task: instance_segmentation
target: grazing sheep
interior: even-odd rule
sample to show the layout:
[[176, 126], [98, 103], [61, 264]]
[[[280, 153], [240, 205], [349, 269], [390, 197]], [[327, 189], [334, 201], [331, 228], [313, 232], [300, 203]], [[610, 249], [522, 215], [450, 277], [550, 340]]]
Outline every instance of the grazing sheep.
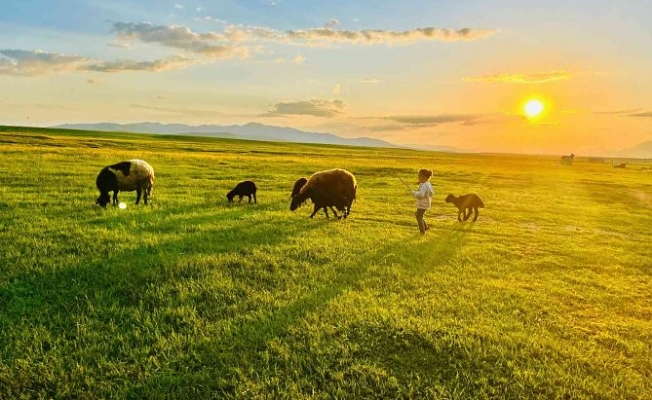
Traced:
[[484, 208], [484, 203], [478, 195], [474, 194], [470, 194], [464, 195], [457, 197], [452, 194], [450, 194], [446, 197], [445, 202], [449, 203], [453, 203], [458, 209], [458, 221], [462, 221], [462, 215], [464, 212], [464, 216], [463, 220], [466, 221], [470, 217], [472, 210], [474, 213], [474, 217], [473, 221], [476, 221], [478, 217], [478, 208]]
[[574, 154], [572, 153], [568, 156], [561, 156], [561, 158], [560, 163], [563, 165], [572, 165], [574, 158]]
[[300, 177], [295, 183], [290, 197], [293, 197], [299, 193], [302, 187], [306, 184], [307, 180], [305, 177]]
[[257, 203], [256, 196], [257, 187], [253, 181], [244, 181], [237, 184], [235, 188], [228, 192], [226, 196], [229, 202], [233, 202], [233, 199], [236, 195], [239, 196], [239, 202], [241, 202], [244, 196], [247, 196], [249, 200], [249, 203], [251, 203], [251, 199], [253, 195], [254, 203]]
[[104, 209], [111, 199], [109, 192], [113, 191], [113, 205], [118, 205], [118, 195], [119, 191], [137, 191], [137, 196], [135, 204], [139, 203], [142, 192], [145, 205], [148, 205], [148, 199], [151, 194], [154, 182], [154, 170], [147, 162], [137, 159], [133, 159], [108, 166], [102, 169], [96, 180], [96, 185], [100, 192], [100, 195], [96, 201]]
[[618, 164], [612, 164], [612, 167], [615, 168], [626, 168], [628, 164], [629, 163], [620, 163]]
[[[332, 170], [321, 171], [312, 175], [298, 193], [292, 197], [290, 209], [292, 211], [296, 210], [300, 205], [310, 198], [314, 204], [314, 209], [309, 218], [312, 218], [322, 207], [327, 218], [329, 218], [327, 207], [331, 208], [336, 217], [341, 218], [346, 218], [350, 213], [350, 208], [356, 196], [357, 184], [355, 177], [350, 172], [343, 169], [330, 169]], [[343, 214], [339, 217], [332, 207], [336, 208]]]

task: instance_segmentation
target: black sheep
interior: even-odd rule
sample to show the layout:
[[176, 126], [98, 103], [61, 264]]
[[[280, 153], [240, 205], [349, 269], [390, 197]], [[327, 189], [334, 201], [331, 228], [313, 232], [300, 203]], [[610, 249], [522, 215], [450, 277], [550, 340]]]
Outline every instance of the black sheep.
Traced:
[[295, 183], [290, 197], [295, 197], [293, 196], [298, 195], [302, 187], [307, 183], [307, 179], [304, 177], [300, 177]]
[[256, 197], [257, 187], [253, 181], [244, 181], [237, 184], [235, 188], [230, 191], [226, 196], [229, 202], [232, 203], [235, 196], [239, 196], [239, 202], [241, 202], [244, 196], [247, 196], [249, 200], [249, 203], [251, 203], [251, 199], [253, 195], [254, 203], [257, 203]]
[[473, 221], [476, 221], [479, 215], [478, 208], [484, 208], [484, 203], [480, 197], [476, 194], [470, 194], [464, 195], [457, 197], [451, 194], [446, 197], [445, 202], [449, 203], [453, 203], [458, 209], [458, 221], [462, 221], [462, 214], [464, 214], [463, 220], [466, 221], [470, 217], [472, 210], [474, 213], [474, 217]]

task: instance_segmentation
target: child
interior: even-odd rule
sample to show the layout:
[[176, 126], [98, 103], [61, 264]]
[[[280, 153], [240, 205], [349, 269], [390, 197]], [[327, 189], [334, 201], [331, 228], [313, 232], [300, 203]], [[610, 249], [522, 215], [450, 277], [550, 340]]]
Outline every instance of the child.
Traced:
[[424, 232], [430, 228], [423, 218], [425, 213], [431, 206], [431, 201], [434, 194], [434, 190], [429, 180], [433, 173], [431, 170], [425, 169], [420, 169], [418, 172], [418, 179], [420, 184], [417, 190], [412, 192], [413, 196], [417, 198], [416, 203], [417, 209], [415, 215], [418, 223], [419, 229], [422, 234], [426, 234]]

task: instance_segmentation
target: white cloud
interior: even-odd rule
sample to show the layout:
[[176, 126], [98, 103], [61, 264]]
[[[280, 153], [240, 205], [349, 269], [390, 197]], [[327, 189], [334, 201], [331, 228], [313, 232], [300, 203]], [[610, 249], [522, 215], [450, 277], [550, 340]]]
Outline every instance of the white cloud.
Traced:
[[114, 23], [114, 29], [121, 41], [138, 40], [147, 43], [153, 43], [197, 53], [207, 57], [216, 58], [231, 58], [235, 57], [246, 58], [249, 53], [247, 48], [239, 46], [220, 44], [215, 44], [215, 42], [223, 42], [229, 39], [223, 34], [211, 32], [202, 34], [198, 34], [185, 27], [173, 25], [167, 26], [154, 25], [149, 23]]
[[358, 81], [361, 83], [381, 83], [382, 81], [376, 78], [370, 77], [368, 78], [362, 78]]
[[54, 53], [49, 53], [38, 50], [32, 51], [5, 49], [1, 49], [0, 54], [0, 75], [27, 76], [32, 76], [43, 75], [51, 73], [77, 70], [89, 61], [87, 58], [75, 55], [73, 56]]
[[369, 30], [352, 31], [348, 30], [337, 30], [330, 27], [299, 30], [280, 31], [272, 28], [256, 26], [228, 25], [220, 32], [195, 33], [188, 27], [174, 25], [162, 26], [149, 23], [131, 23], [119, 22], [114, 24], [114, 31], [122, 41], [138, 40], [147, 43], [154, 43], [198, 53], [209, 53], [215, 48], [238, 48], [238, 44], [246, 42], [267, 41], [309, 46], [322, 45], [333, 43], [366, 44], [364, 45], [407, 43], [438, 40], [445, 41], [469, 41], [483, 39], [497, 32], [494, 30], [479, 30], [466, 28], [457, 30], [439, 29], [431, 27], [414, 29], [409, 31]]
[[333, 95], [334, 94], [339, 94], [341, 91], [341, 85], [339, 84], [335, 84], [332, 90]]
[[115, 73], [115, 72], [138, 71], [158, 72], [163, 71], [184, 68], [188, 66], [198, 64], [197, 60], [180, 57], [172, 57], [167, 59], [151, 61], [135, 61], [131, 60], [113, 61], [103, 61], [94, 63], [89, 65], [84, 68], [85, 70], [103, 72]]

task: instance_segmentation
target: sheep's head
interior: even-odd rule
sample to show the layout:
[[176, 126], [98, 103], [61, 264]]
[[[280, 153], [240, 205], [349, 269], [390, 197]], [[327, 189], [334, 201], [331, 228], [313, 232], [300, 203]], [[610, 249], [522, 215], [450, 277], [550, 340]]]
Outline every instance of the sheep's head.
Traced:
[[299, 207], [307, 200], [308, 196], [308, 195], [307, 191], [302, 194], [300, 193], [292, 196], [291, 204], [290, 206], [290, 210], [293, 211], [297, 209]]
[[293, 197], [299, 193], [302, 187], [306, 184], [307, 180], [305, 177], [300, 177], [295, 183], [290, 197]]
[[101, 193], [97, 200], [95, 204], [99, 204], [101, 207], [106, 208], [106, 206], [110, 201], [110, 195], [107, 193]]
[[456, 197], [452, 194], [448, 194], [448, 195], [445, 200], [446, 203], [454, 202], [453, 201], [455, 198]]
[[226, 198], [227, 198], [229, 203], [232, 203], [233, 201], [233, 199], [235, 195], [233, 192], [229, 192], [228, 194], [227, 192]]

